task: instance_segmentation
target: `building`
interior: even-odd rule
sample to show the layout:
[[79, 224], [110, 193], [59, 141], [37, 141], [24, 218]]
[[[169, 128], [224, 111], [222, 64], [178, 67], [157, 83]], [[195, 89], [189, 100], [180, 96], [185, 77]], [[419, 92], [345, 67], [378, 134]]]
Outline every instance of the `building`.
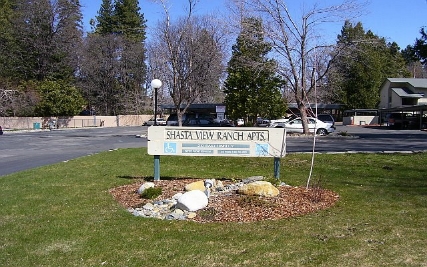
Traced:
[[401, 128], [405, 129], [412, 125], [416, 129], [425, 129], [427, 126], [427, 79], [413, 78], [389, 78], [385, 80], [380, 89], [379, 119], [380, 123], [388, 125], [388, 117], [392, 114], [400, 113], [400, 117], [404, 120]]
[[380, 100], [379, 109], [386, 109], [397, 108], [410, 107], [420, 105], [427, 105], [427, 79], [407, 78], [389, 78], [385, 80], [380, 89]]

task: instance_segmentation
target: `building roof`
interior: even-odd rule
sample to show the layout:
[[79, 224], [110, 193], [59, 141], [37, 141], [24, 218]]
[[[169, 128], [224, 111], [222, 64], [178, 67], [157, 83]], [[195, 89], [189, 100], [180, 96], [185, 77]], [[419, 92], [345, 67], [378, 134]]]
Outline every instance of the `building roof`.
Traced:
[[423, 98], [424, 96], [424, 94], [420, 93], [414, 93], [408, 89], [406, 88], [391, 88], [399, 97], [410, 98]]
[[415, 111], [417, 111], [421, 113], [427, 111], [427, 105], [423, 104], [421, 105], [417, 105], [405, 107], [401, 107], [387, 108], [379, 109], [379, 111], [384, 113], [395, 112]]
[[[221, 103], [194, 103], [189, 106], [190, 109], [215, 109], [217, 105], [218, 106], [225, 106], [225, 104]], [[161, 108], [166, 109], [174, 109], [177, 107], [173, 104], [163, 104], [162, 103]], [[186, 107], [186, 104], [181, 104], [180, 108], [182, 109]]]
[[407, 83], [416, 88], [422, 88], [427, 89], [427, 79], [417, 78], [387, 78], [387, 80], [391, 83]]

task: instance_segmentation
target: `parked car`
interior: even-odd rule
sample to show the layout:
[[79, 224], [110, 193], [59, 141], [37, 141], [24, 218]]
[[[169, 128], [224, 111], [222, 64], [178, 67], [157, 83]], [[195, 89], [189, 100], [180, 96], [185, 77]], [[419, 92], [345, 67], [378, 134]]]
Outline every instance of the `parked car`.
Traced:
[[[326, 123], [316, 118], [309, 117], [308, 120], [308, 125], [310, 133], [314, 133], [314, 132], [319, 135], [326, 135], [335, 131], [335, 129], [333, 128], [331, 123]], [[273, 123], [268, 127], [279, 128], [285, 128], [288, 133], [303, 133], [303, 130], [302, 119], [298, 117], [294, 119], [287, 122], [281, 123], [282, 122], [277, 123]]]
[[[157, 125], [165, 126], [166, 124], [166, 120], [165, 120], [162, 118], [157, 118]], [[145, 122], [144, 125], [149, 126], [151, 126], [155, 124], [155, 122], [154, 118], [151, 118], [151, 119]]]
[[233, 122], [228, 120], [216, 121], [212, 118], [190, 118], [183, 122], [183, 126], [187, 126], [204, 127], [234, 127], [234, 126]]
[[[170, 115], [167, 119], [166, 125], [169, 126], [178, 126], [179, 124], [178, 119], [178, 115], [175, 113], [171, 114]], [[182, 122], [186, 121], [188, 119], [195, 117], [195, 115], [193, 114], [183, 114], [182, 117]]]
[[259, 118], [261, 117], [257, 118], [256, 123], [257, 126], [262, 127], [266, 127], [270, 124], [270, 120], [263, 118]]
[[320, 120], [326, 123], [331, 123], [333, 128], [336, 129], [335, 125], [335, 121], [332, 115], [328, 114], [319, 114], [318, 113], [317, 118]]
[[237, 119], [236, 121], [236, 125], [239, 126], [244, 126], [244, 120], [240, 118], [241, 119]]
[[3, 135], [3, 131], [1, 125], [0, 128], [0, 135]]
[[270, 119], [270, 124], [277, 123], [284, 123], [289, 121], [298, 117], [299, 116], [294, 115], [290, 115], [292, 116], [283, 117], [279, 119], [271, 120]]

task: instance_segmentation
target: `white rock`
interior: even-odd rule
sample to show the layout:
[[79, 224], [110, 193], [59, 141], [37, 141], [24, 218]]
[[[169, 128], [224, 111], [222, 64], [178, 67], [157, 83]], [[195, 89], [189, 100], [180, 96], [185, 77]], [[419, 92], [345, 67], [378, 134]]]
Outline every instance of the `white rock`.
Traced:
[[140, 187], [137, 192], [140, 196], [144, 191], [145, 190], [149, 188], [152, 188], [156, 185], [152, 182], [147, 182], [142, 185]]
[[143, 209], [148, 210], [153, 210], [154, 209], [154, 205], [152, 203], [148, 203], [144, 205], [143, 208]]
[[178, 197], [180, 197], [184, 194], [180, 192], [178, 193], [176, 193], [176, 194], [172, 196], [172, 199], [176, 200], [180, 198]]
[[208, 204], [208, 198], [205, 193], [199, 190], [193, 190], [183, 194], [182, 196], [178, 198], [177, 202], [176, 207], [177, 208], [188, 211], [197, 211], [197, 210], [205, 208]]

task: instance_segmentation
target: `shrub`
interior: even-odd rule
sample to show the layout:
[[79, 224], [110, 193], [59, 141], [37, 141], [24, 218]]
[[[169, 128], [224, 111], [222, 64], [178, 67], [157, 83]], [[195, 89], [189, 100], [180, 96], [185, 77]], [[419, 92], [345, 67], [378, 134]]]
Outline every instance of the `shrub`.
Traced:
[[150, 187], [152, 188], [148, 188], [143, 191], [140, 196], [142, 197], [140, 198], [150, 199], [154, 199], [162, 194], [162, 188], [160, 187]]

